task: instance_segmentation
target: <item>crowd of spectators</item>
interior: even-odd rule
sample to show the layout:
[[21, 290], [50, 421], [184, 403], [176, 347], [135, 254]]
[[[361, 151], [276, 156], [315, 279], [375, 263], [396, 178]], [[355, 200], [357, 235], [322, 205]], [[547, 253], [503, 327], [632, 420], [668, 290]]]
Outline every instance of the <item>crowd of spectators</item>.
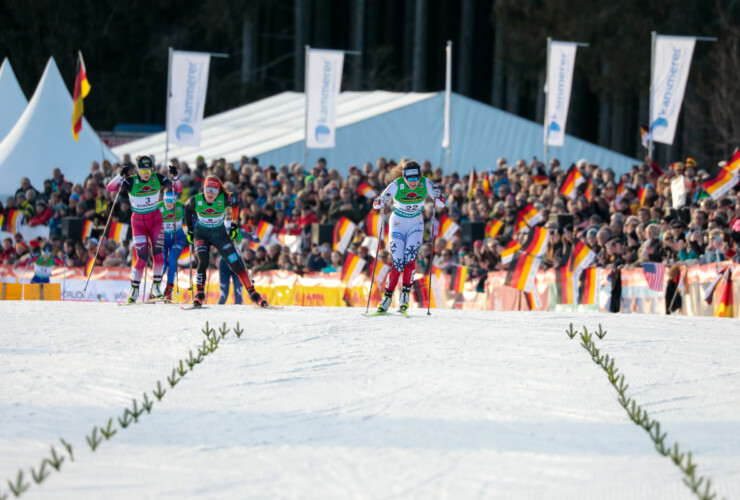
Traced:
[[[549, 239], [541, 268], [564, 266], [576, 241], [582, 240], [596, 253], [595, 266], [610, 268], [632, 268], [647, 262], [700, 264], [729, 260], [740, 261], [740, 186], [736, 186], [719, 199], [712, 199], [700, 185], [711, 177], [710, 167], [700, 168], [692, 158], [660, 168], [647, 160], [619, 177], [611, 170], [580, 159], [575, 165], [585, 180], [572, 198], [559, 191], [569, 170], [553, 158], [547, 167], [540, 162], [521, 159], [512, 164], [499, 157], [494, 167], [478, 173], [478, 181], [471, 190], [470, 172], [446, 174], [428, 161], [422, 161], [422, 174], [432, 179], [447, 197], [446, 208], [436, 211], [457, 223], [503, 221], [503, 229], [495, 236], [464, 242], [460, 233], [449, 241], [437, 237], [434, 247], [433, 265], [447, 271], [456, 264], [470, 268], [469, 277], [482, 283], [488, 271], [507, 269], [501, 261], [501, 253], [513, 237], [523, 239], [528, 227], [513, 235], [519, 212], [530, 204], [543, 216], [541, 224], [548, 229]], [[241, 247], [246, 264], [256, 272], [279, 269], [299, 273], [340, 271], [346, 255], [332, 251], [331, 243], [311, 244], [311, 224], [334, 224], [345, 216], [359, 225], [348, 251], [366, 259], [366, 273], [375, 250], [365, 245], [365, 219], [372, 208], [372, 198], [360, 193], [357, 187], [364, 183], [379, 194], [390, 181], [395, 161], [379, 158], [376, 163], [350, 167], [345, 176], [321, 159], [309, 170], [297, 163], [279, 166], [261, 166], [257, 158], [242, 157], [239, 162], [213, 161], [208, 165], [201, 156], [193, 166], [173, 159], [181, 174], [183, 202], [198, 192], [206, 176], [216, 174], [239, 199], [241, 225], [256, 228], [262, 220], [273, 226], [273, 234], [303, 236], [301, 246], [295, 251], [272, 240], [251, 249], [246, 242]], [[94, 254], [110, 211], [114, 222], [130, 223], [132, 207], [124, 194], [113, 207], [114, 194], [104, 189], [121, 165], [94, 162], [87, 178], [81, 183], [69, 182], [57, 168], [38, 190], [24, 177], [14, 197], [8, 197], [0, 213], [13, 209], [22, 210], [27, 226], [49, 225], [49, 240], [55, 255], [66, 260], [67, 266], [84, 266]], [[106, 238], [96, 261], [99, 266], [121, 267], [131, 264], [130, 232], [123, 245]], [[0, 263], [13, 264], [40, 249], [45, 240], [24, 241], [19, 233], [4, 240]], [[62, 219], [76, 216], [93, 222], [93, 236], [84, 241], [62, 240]], [[425, 241], [417, 261], [417, 272], [427, 272], [431, 255], [432, 204], [429, 199], [425, 211]], [[683, 206], [674, 209], [670, 183], [678, 176], [683, 176], [686, 194]], [[389, 251], [380, 250], [379, 259], [390, 265]], [[159, 171], [166, 176], [167, 166], [158, 166]]]

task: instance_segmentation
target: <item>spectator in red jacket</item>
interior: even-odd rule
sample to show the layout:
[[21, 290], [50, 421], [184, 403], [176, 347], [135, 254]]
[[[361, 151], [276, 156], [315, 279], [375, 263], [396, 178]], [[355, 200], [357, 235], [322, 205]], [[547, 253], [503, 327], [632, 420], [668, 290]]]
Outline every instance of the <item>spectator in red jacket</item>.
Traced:
[[38, 200], [36, 203], [36, 215], [29, 220], [28, 225], [31, 226], [46, 225], [50, 221], [54, 214], [51, 208], [42, 200]]
[[13, 239], [8, 237], [3, 240], [3, 244], [2, 251], [0, 254], [0, 264], [11, 264], [14, 262], [16, 255]]

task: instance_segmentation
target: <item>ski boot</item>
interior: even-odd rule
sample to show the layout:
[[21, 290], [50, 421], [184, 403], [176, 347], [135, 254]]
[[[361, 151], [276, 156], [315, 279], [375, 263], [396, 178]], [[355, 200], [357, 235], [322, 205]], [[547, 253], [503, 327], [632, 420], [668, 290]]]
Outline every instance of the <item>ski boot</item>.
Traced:
[[400, 305], [399, 312], [405, 314], [408, 308], [409, 300], [409, 294], [411, 290], [411, 285], [403, 285], [399, 301]]
[[138, 298], [139, 292], [139, 288], [138, 286], [134, 286], [132, 285], [130, 294], [129, 295], [127, 299], [127, 304], [131, 304], [135, 303]]
[[383, 298], [378, 305], [377, 310], [378, 313], [386, 313], [389, 308], [391, 304], [393, 291], [386, 290]]
[[166, 286], [164, 293], [164, 299], [168, 301], [172, 301], [173, 299], [173, 292], [174, 284], [170, 283], [169, 282]]
[[193, 302], [193, 308], [197, 308], [201, 307], [205, 299], [205, 295], [203, 286], [197, 286], [197, 292], [194, 297]]
[[150, 291], [149, 300], [160, 300], [164, 298], [164, 296], [160, 289], [160, 284], [159, 282], [155, 282], [152, 286]]
[[254, 304], [264, 308], [268, 307], [269, 303], [268, 305], [267, 301], [253, 288], [247, 289], [250, 298]]

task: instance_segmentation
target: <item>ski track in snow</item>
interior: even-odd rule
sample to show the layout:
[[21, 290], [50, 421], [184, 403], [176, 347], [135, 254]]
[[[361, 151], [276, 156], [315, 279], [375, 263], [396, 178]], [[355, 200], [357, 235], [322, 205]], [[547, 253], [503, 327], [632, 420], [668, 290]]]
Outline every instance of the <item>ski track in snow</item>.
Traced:
[[[577, 340], [564, 335], [569, 323], [595, 330], [600, 322], [609, 333], [596, 345], [611, 356], [629, 384], [628, 394], [659, 421], [670, 445], [677, 440], [682, 451], [692, 450], [698, 474], [711, 478], [719, 497], [740, 498], [740, 349], [738, 321], [720, 319], [633, 315], [448, 311], [412, 310], [409, 321], [398, 316], [363, 318], [364, 308], [288, 308], [276, 312], [226, 305], [187, 313], [167, 304], [121, 308], [108, 304], [37, 302], [0, 302], [0, 493], [9, 493], [5, 480], [39, 465], [52, 444], [61, 453], [60, 436], [74, 445], [75, 463], [66, 462], [41, 485], [33, 484], [23, 498], [377, 498], [538, 498], [671, 499], [694, 498], [675, 464], [658, 454], [646, 432], [630, 421], [606, 375]], [[166, 380], [175, 365], [202, 344], [205, 320], [217, 329], [225, 320], [230, 329], [239, 321], [245, 331], [240, 340], [231, 331], [221, 344], [171, 390]], [[124, 430], [115, 421], [145, 390], [150, 398], [158, 380], [168, 389], [164, 399]], [[104, 427], [112, 416], [118, 433], [92, 453], [85, 441], [93, 426]]]

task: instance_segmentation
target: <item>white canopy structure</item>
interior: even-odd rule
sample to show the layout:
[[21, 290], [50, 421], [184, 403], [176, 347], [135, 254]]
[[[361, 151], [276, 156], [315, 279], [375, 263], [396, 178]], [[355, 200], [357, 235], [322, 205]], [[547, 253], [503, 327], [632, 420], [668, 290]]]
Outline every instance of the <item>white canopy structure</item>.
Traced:
[[52, 57], [48, 62], [41, 79], [26, 109], [11, 130], [0, 143], [0, 194], [7, 195], [16, 191], [22, 177], [28, 177], [35, 188], [41, 190], [44, 180], [50, 178], [55, 167], [59, 167], [67, 179], [72, 182], [82, 182], [90, 172], [90, 166], [93, 161], [102, 161], [103, 157], [110, 160], [117, 161], [116, 157], [100, 139], [85, 118], [77, 143], [72, 136], [72, 121], [73, 100]]
[[[318, 157], [324, 157], [330, 167], [345, 173], [351, 165], [361, 166], [366, 161], [374, 162], [380, 155], [398, 160], [403, 156], [419, 160], [428, 159], [435, 165], [446, 166], [445, 151], [442, 147], [444, 93], [401, 93], [373, 91], [371, 92], [341, 92], [336, 116], [337, 124], [336, 149], [308, 149], [307, 163], [312, 166]], [[303, 161], [305, 98], [303, 93], [286, 92], [206, 118], [203, 123], [200, 147], [170, 147], [169, 156], [192, 163], [201, 154], [207, 161], [223, 157], [228, 161], [238, 161], [242, 155], [259, 158], [260, 165], [277, 165]], [[543, 152], [542, 125], [453, 93], [451, 101], [451, 169], [464, 173], [474, 166], [478, 169], [494, 167], [498, 157], [506, 157], [510, 164], [520, 158], [541, 157]], [[550, 148], [550, 156], [557, 158], [566, 166], [583, 158], [619, 173], [627, 171], [637, 160], [573, 137], [566, 136], [564, 147]], [[154, 154], [159, 162], [165, 159], [165, 132], [116, 147], [112, 150], [120, 157], [124, 154]]]
[[16, 123], [26, 108], [28, 102], [18, 83], [9, 60], [6, 57], [0, 66], [0, 142], [4, 138]]

